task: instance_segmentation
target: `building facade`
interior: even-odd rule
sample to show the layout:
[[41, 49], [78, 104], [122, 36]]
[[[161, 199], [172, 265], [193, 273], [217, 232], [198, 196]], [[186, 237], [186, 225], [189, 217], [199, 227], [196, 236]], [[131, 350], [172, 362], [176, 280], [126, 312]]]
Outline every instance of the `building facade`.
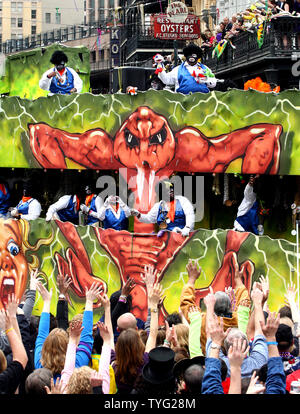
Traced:
[[17, 40], [55, 29], [68, 26], [83, 24], [84, 18], [84, 0], [40, 0], [30, 1], [32, 0], [14, 1], [2, 0], [0, 3], [0, 43], [10, 40]]
[[221, 22], [225, 16], [230, 18], [233, 15], [244, 10], [255, 1], [245, 0], [216, 0], [217, 18], [217, 23]]

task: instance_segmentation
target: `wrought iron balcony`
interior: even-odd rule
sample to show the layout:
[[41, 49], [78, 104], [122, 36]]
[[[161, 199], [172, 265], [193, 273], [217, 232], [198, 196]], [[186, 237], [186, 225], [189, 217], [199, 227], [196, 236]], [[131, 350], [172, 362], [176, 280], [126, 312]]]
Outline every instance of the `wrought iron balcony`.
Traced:
[[[147, 51], [149, 48], [149, 52], [153, 53], [153, 51], [158, 52], [162, 52], [166, 49], [174, 49], [174, 40], [162, 40], [154, 38], [154, 30], [152, 25], [137, 25], [127, 30], [126, 55], [126, 60], [132, 57], [136, 51], [140, 50]], [[180, 50], [185, 45], [185, 41], [178, 41], [177, 46]]]
[[206, 52], [202, 62], [209, 66], [215, 74], [224, 73], [228, 70], [236, 69], [244, 65], [266, 59], [275, 61], [279, 59], [292, 59], [292, 56], [300, 52], [300, 18], [286, 17], [281, 17], [276, 19], [272, 19], [267, 26], [262, 47], [260, 49], [257, 40], [257, 33], [243, 32], [231, 39], [234, 49], [228, 43], [226, 48], [220, 58], [216, 57], [212, 58], [212, 52], [213, 48]]

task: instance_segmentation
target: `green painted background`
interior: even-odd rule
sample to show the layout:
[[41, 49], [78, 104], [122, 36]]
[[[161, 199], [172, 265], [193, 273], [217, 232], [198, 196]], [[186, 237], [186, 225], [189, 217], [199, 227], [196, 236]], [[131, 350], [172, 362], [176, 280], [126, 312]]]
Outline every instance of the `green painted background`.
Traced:
[[50, 58], [55, 50], [61, 50], [67, 55], [68, 59], [67, 65], [77, 71], [83, 82], [83, 86], [82, 93], [89, 92], [90, 84], [90, 52], [88, 48], [82, 46], [76, 47], [67, 47], [61, 44], [54, 44], [50, 46], [25, 51], [6, 56], [5, 75], [0, 78], [0, 94], [6, 94], [26, 99], [36, 99], [43, 96], [47, 96], [49, 92], [42, 90], [39, 86], [39, 81], [43, 73], [54, 66], [50, 62]]
[[[168, 312], [178, 311], [182, 287], [187, 280], [186, 266], [189, 258], [195, 259], [202, 268], [202, 274], [195, 287], [202, 288], [209, 286], [221, 264], [223, 257], [227, 231], [218, 229], [214, 230], [203, 230], [199, 229], [177, 255], [165, 273], [162, 282], [166, 296], [165, 305]], [[255, 272], [251, 282], [256, 280], [262, 275], [268, 275], [270, 280], [270, 294], [268, 303], [271, 310], [277, 310], [283, 304], [285, 288], [291, 281], [297, 284], [296, 267], [296, 245], [282, 239], [272, 239], [266, 236], [256, 236], [251, 234], [242, 245], [238, 255], [238, 262], [241, 263], [249, 258], [255, 264]], [[30, 223], [29, 243], [34, 246], [40, 238], [46, 238], [52, 233], [54, 239], [50, 245], [43, 245], [35, 252], [30, 249], [26, 251], [25, 255], [29, 263], [32, 263], [32, 255], [37, 255], [39, 264], [39, 270], [43, 273], [49, 289], [54, 288], [51, 311], [55, 316], [58, 297], [56, 286], [57, 266], [54, 260], [54, 252], [58, 252], [64, 257], [68, 243], [54, 221], [46, 224], [42, 218]], [[110, 256], [100, 245], [91, 227], [77, 226], [77, 230], [87, 251], [94, 276], [102, 279], [108, 284], [108, 296], [121, 287], [119, 273], [117, 267]], [[70, 293], [73, 307], [69, 307], [69, 318], [84, 310], [85, 301]], [[33, 313], [40, 314], [43, 304], [42, 299], [38, 296]], [[102, 314], [102, 309], [100, 308], [94, 311], [94, 319], [97, 320]]]
[[[0, 160], [3, 167], [39, 168], [37, 162], [33, 159], [29, 145], [27, 124], [45, 122], [52, 126], [69, 132], [80, 133], [95, 128], [102, 128], [113, 137], [126, 118], [140, 106], [146, 105], [158, 113], [165, 116], [174, 132], [188, 125], [196, 127], [209, 137], [218, 136], [249, 125], [265, 122], [283, 125], [283, 132], [281, 136], [281, 153], [279, 175], [300, 175], [300, 169], [298, 161], [300, 151], [300, 92], [295, 90], [284, 91], [276, 95], [272, 93], [268, 94], [255, 91], [232, 90], [225, 92], [212, 92], [208, 94], [197, 93], [187, 96], [166, 91], [153, 91], [141, 92], [136, 96], [130, 96], [125, 94], [103, 95], [94, 95], [86, 93], [69, 96], [63, 96], [41, 97], [33, 101], [21, 99], [17, 97], [5, 97], [0, 99], [0, 139], [2, 144], [0, 150]], [[240, 162], [237, 160], [228, 167], [228, 172], [240, 172]]]

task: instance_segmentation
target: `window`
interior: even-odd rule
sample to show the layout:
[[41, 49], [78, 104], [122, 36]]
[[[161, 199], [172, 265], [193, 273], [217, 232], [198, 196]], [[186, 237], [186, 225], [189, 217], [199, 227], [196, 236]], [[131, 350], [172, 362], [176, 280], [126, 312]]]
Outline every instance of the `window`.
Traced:
[[2, 17], [0, 17], [0, 28], [2, 25]]
[[11, 34], [11, 39], [14, 39], [12, 40], [16, 39], [17, 35], [14, 33]]
[[49, 24], [51, 23], [51, 13], [45, 13], [45, 22]]
[[2, 1], [0, 1], [0, 11], [2, 11]]
[[35, 10], [31, 10], [31, 19], [36, 19], [37, 15], [37, 11]]
[[23, 10], [23, 3], [22, 2], [18, 2], [17, 5], [17, 10], [18, 12], [22, 12]]
[[55, 17], [56, 23], [57, 24], [61, 24], [61, 13], [56, 13]]
[[11, 18], [11, 27], [16, 27], [16, 18]]
[[11, 2], [11, 10], [12, 12], [16, 12], [16, 2]]
[[23, 26], [23, 19], [22, 18], [18, 18], [18, 28], [22, 28]]
[[31, 28], [31, 35], [35, 35], [36, 33], [36, 25], [32, 25]]

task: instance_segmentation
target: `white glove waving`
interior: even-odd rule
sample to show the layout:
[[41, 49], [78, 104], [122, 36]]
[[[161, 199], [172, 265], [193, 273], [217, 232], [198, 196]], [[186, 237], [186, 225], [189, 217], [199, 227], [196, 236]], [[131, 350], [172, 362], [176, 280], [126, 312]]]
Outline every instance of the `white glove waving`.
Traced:
[[85, 204], [81, 204], [80, 207], [81, 210], [84, 214], [88, 214], [89, 210], [89, 209]]

